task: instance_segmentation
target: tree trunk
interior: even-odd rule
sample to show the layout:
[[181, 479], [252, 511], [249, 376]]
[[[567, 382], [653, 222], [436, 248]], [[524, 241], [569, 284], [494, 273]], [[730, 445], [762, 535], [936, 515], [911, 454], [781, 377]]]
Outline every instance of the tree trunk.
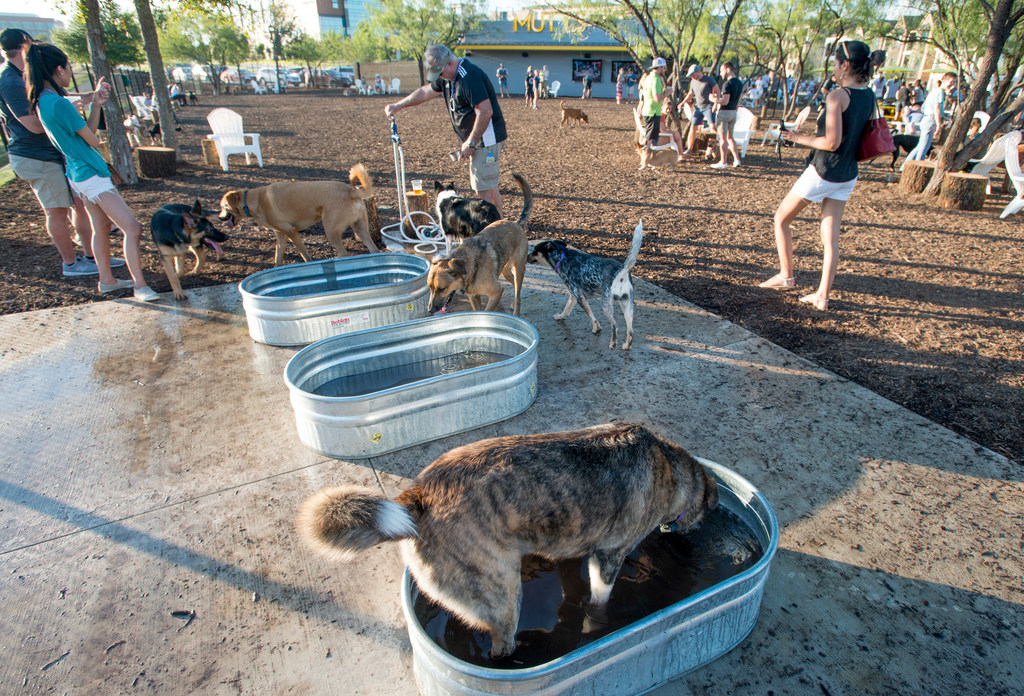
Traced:
[[[724, 26], [721, 39], [712, 68], [712, 76], [719, 75], [718, 71], [721, 60], [723, 54], [729, 38], [731, 27], [735, 17], [738, 12], [743, 0], [735, 0], [732, 8], [727, 15], [725, 26]], [[738, 73], [738, 65], [737, 67], [737, 75]]]
[[[134, 184], [138, 182], [138, 178], [131, 152], [130, 146], [123, 123], [123, 119], [114, 101], [108, 100], [103, 106], [113, 167], [127, 184]], [[109, 77], [109, 67], [105, 52], [100, 11], [98, 0], [80, 0], [80, 6], [86, 25], [87, 41], [93, 68], [97, 80], [102, 76]]]
[[[936, 165], [935, 171], [924, 192], [934, 196], [940, 194], [943, 178], [946, 172], [951, 171], [956, 161], [969, 159], [969, 155], [958, 158], [957, 147], [965, 138], [974, 112], [978, 110], [990, 79], [996, 68], [1007, 38], [1020, 18], [1018, 11], [1011, 14], [1015, 0], [1000, 0], [990, 15], [991, 19], [986, 44], [986, 51], [979, 67], [979, 71], [968, 96], [950, 129], [947, 138], [949, 145], [941, 150]], [[962, 155], [970, 148], [966, 148]]]
[[961, 172], [948, 172], [944, 178], [939, 203], [940, 207], [950, 209], [974, 211], [981, 210], [986, 200], [988, 177]]
[[154, 99], [161, 124], [167, 124], [166, 128], [161, 126], [161, 134], [162, 142], [165, 147], [172, 148], [180, 155], [169, 96], [167, 80], [162, 57], [159, 47], [156, 29], [149, 0], [134, 0], [142, 35], [144, 49], [147, 56]]

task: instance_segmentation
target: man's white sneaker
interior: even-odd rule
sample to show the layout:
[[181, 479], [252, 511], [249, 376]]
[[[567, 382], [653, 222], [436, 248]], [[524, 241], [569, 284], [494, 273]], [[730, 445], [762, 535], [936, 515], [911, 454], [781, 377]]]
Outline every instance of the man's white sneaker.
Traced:
[[723, 169], [727, 169], [729, 165], [727, 163], [719, 162], [714, 164], [710, 165], [711, 168], [720, 170]]

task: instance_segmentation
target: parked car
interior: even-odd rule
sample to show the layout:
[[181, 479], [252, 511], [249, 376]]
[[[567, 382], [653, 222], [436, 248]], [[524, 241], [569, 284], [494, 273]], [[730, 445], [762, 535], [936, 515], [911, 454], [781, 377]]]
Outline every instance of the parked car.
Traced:
[[286, 84], [290, 86], [297, 86], [302, 84], [303, 82], [302, 76], [303, 70], [299, 69], [292, 69], [287, 72], [286, 77]]
[[276, 75], [273, 67], [257, 69], [256, 78], [258, 82], [265, 86], [272, 87], [279, 83], [287, 85], [287, 72], [282, 68]]

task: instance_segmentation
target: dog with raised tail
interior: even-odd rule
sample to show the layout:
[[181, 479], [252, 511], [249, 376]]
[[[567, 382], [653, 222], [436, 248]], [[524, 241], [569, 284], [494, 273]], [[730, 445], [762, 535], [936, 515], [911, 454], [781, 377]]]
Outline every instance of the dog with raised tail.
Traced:
[[630, 350], [633, 337], [634, 294], [630, 271], [638, 259], [643, 233], [641, 220], [635, 228], [629, 253], [624, 263], [620, 264], [616, 260], [589, 254], [571, 248], [562, 240], [548, 240], [537, 243], [528, 257], [528, 263], [544, 262], [557, 273], [569, 291], [569, 298], [562, 312], [553, 316], [557, 321], [565, 320], [578, 301], [592, 323], [592, 331], [595, 335], [602, 330], [588, 302], [588, 298], [601, 298], [604, 313], [613, 329], [609, 348], [614, 349], [617, 341], [617, 327], [614, 315], [614, 303], [618, 303], [623, 313], [626, 325], [626, 337], [622, 350]]
[[514, 653], [522, 597], [521, 576], [523, 555], [534, 554], [553, 560], [589, 557], [590, 603], [596, 610], [606, 606], [626, 555], [650, 532], [667, 523], [680, 533], [697, 526], [719, 503], [718, 485], [704, 467], [681, 447], [639, 424], [615, 422], [576, 431], [492, 438], [453, 449], [422, 470], [410, 488], [391, 501], [379, 491], [348, 486], [322, 489], [301, 504], [296, 524], [300, 537], [317, 552], [344, 560], [381, 542], [400, 541], [404, 559], [420, 591], [471, 627], [490, 634], [490, 657], [497, 659]]

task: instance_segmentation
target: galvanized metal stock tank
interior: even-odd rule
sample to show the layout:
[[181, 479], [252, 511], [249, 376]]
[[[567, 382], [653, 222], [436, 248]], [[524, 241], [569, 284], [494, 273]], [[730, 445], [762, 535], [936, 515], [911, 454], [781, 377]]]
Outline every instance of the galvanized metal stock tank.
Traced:
[[[301, 442], [316, 452], [337, 458], [356, 459], [375, 456], [503, 420], [522, 412], [532, 404], [536, 396], [538, 333], [531, 324], [515, 316], [492, 312], [459, 312], [327, 338], [300, 350], [287, 364], [284, 375], [289, 390]], [[475, 351], [498, 357], [498, 361], [452, 372], [351, 396], [316, 393], [333, 380], [362, 380], [368, 374], [400, 373], [415, 365]]]
[[584, 694], [588, 696], [624, 696], [642, 693], [662, 683], [697, 668], [727, 653], [748, 635], [756, 623], [770, 566], [778, 546], [779, 530], [775, 514], [762, 494], [742, 477], [717, 463], [699, 459], [719, 483], [720, 504], [741, 519], [759, 541], [765, 553], [752, 567], [705, 590], [548, 663], [531, 668], [503, 670], [472, 665], [445, 652], [423, 631], [414, 610], [416, 588], [407, 569], [403, 575], [402, 604], [413, 649], [414, 674], [422, 696], [480, 695], [486, 694], [521, 695]]
[[426, 283], [430, 262], [414, 254], [396, 253], [376, 253], [289, 265], [265, 270], [249, 276], [238, 284], [251, 337], [258, 342], [278, 346], [304, 345], [332, 336], [421, 318], [426, 315], [429, 293]]

